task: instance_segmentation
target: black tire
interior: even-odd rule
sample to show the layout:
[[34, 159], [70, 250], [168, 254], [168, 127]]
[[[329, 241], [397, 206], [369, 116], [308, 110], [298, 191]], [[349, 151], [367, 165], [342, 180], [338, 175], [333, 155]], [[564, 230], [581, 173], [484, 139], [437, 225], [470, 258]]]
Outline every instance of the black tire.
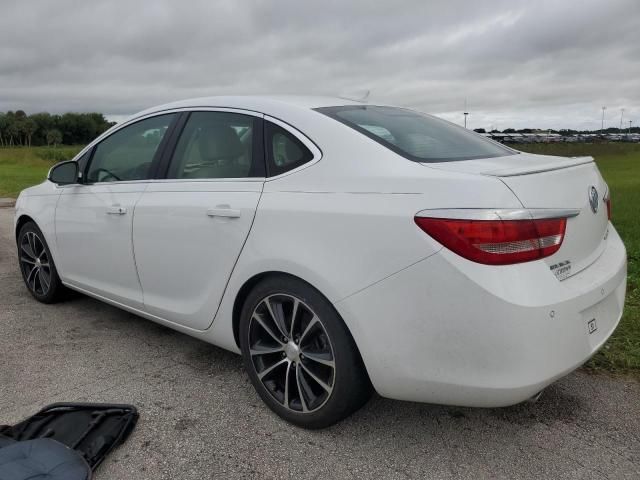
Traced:
[[59, 277], [50, 251], [43, 234], [34, 222], [30, 221], [22, 225], [17, 238], [18, 258], [21, 273], [26, 286], [30, 293], [39, 301], [47, 304], [54, 303], [64, 298], [67, 290], [63, 285]]
[[[310, 429], [325, 428], [347, 417], [367, 402], [373, 390], [355, 342], [343, 321], [331, 303], [320, 293], [308, 284], [296, 278], [284, 275], [278, 275], [267, 278], [254, 287], [246, 299], [241, 312], [239, 328], [239, 338], [245, 366], [252, 384], [266, 405], [283, 419], [298, 426]], [[263, 323], [253, 319], [255, 311], [264, 323], [273, 317], [267, 315], [266, 299], [282, 319], [281, 326], [272, 322], [267, 325], [276, 333], [291, 328], [290, 342], [283, 336], [277, 341], [273, 335], [267, 333]], [[265, 384], [258, 376], [270, 369], [264, 358], [272, 358], [270, 365], [282, 363], [265, 376]], [[331, 359], [332, 367], [310, 361], [310, 357]], [[309, 375], [314, 374], [321, 378], [320, 370], [324, 375], [325, 389]], [[292, 351], [291, 342], [299, 345], [297, 358]], [[287, 310], [286, 302], [290, 300], [297, 305]], [[273, 348], [284, 348], [272, 353], [255, 353], [269, 351]], [[271, 347], [255, 335], [261, 336], [271, 343]], [[321, 392], [317, 395], [304, 395], [313, 391]], [[295, 335], [294, 330], [306, 330], [301, 334]], [[290, 393], [284, 393], [286, 382]], [[331, 384], [331, 391], [325, 388]], [[293, 315], [294, 307], [298, 313]]]

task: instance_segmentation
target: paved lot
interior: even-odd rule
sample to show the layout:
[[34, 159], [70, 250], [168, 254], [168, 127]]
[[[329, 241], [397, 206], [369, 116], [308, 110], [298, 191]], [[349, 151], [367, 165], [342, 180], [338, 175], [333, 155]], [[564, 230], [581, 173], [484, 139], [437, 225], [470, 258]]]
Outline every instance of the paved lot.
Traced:
[[243, 371], [239, 357], [83, 296], [51, 307], [37, 304], [23, 287], [15, 260], [11, 224], [13, 209], [0, 209], [0, 423], [13, 423], [54, 401], [96, 401], [132, 403], [138, 406], [142, 416], [134, 435], [99, 468], [96, 479], [294, 478], [298, 479], [333, 478], [510, 478], [640, 478], [640, 384], [633, 380], [577, 372], [550, 387], [538, 403], [493, 410], [451, 408], [391, 401], [377, 397], [350, 419], [325, 431], [308, 432], [283, 423], [262, 405]]

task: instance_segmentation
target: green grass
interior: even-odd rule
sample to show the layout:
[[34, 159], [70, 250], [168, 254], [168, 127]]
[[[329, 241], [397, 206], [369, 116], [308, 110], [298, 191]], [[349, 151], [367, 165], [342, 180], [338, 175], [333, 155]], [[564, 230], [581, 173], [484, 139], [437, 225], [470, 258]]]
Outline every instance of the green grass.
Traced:
[[609, 341], [589, 362], [588, 367], [597, 370], [602, 369], [618, 373], [633, 373], [640, 376], [640, 144], [624, 144], [531, 144], [515, 146], [519, 149], [535, 153], [570, 156], [590, 155], [595, 158], [601, 172], [610, 187], [612, 198], [612, 222], [626, 244], [628, 259], [628, 272], [627, 295], [624, 314], [620, 324]]
[[0, 148], [0, 197], [16, 197], [22, 189], [42, 182], [46, 177], [48, 170], [57, 162], [70, 159], [81, 150], [82, 146], [60, 146], [56, 148], [50, 147], [36, 147], [28, 148], [24, 147]]
[[[609, 185], [612, 193], [613, 213], [613, 223], [625, 242], [629, 258], [627, 296], [623, 319], [612, 337], [601, 351], [587, 365], [593, 369], [640, 375], [640, 144], [604, 144], [530, 144], [516, 146], [520, 150], [544, 154], [570, 156], [590, 155], [594, 156], [602, 173]], [[5, 196], [14, 197], [24, 188], [41, 182], [45, 177], [48, 170], [55, 162], [71, 158], [83, 147], [77, 146], [54, 148], [45, 147], [23, 148], [0, 148], [0, 197]]]

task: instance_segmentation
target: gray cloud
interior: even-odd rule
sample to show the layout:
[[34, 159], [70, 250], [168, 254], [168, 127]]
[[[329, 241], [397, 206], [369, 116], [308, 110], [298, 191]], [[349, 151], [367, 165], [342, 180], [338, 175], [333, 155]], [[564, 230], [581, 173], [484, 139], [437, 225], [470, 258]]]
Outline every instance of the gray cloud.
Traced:
[[116, 118], [158, 103], [189, 97], [220, 94], [280, 93], [334, 94], [371, 88], [373, 102], [395, 103], [434, 113], [458, 123], [467, 98], [471, 127], [509, 127], [600, 128], [601, 105], [608, 105], [606, 125], [618, 126], [621, 107], [626, 109], [625, 116], [640, 124], [640, 3], [636, 0], [503, 1], [399, 0], [389, 2], [363, 1], [224, 1], [196, 0], [177, 2], [169, 0], [92, 2], [67, 0], [33, 1], [3, 0], [0, 7], [0, 111], [19, 108], [31, 111], [99, 110]]

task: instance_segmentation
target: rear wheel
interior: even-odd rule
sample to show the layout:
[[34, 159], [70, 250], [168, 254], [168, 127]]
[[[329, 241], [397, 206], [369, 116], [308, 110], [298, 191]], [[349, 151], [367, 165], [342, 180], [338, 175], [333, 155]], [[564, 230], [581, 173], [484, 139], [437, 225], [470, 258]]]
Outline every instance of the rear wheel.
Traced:
[[39, 301], [45, 303], [53, 303], [61, 299], [64, 293], [65, 289], [60, 280], [50, 251], [42, 233], [34, 222], [28, 222], [22, 226], [18, 235], [18, 249], [20, 269], [26, 286], [31, 294]]
[[343, 419], [362, 406], [370, 397], [372, 389], [354, 341], [342, 320], [329, 301], [309, 285], [292, 277], [274, 276], [257, 285], [246, 299], [240, 318], [240, 342], [246, 369], [253, 384], [260, 396], [272, 410], [287, 421], [306, 428], [323, 428]]

